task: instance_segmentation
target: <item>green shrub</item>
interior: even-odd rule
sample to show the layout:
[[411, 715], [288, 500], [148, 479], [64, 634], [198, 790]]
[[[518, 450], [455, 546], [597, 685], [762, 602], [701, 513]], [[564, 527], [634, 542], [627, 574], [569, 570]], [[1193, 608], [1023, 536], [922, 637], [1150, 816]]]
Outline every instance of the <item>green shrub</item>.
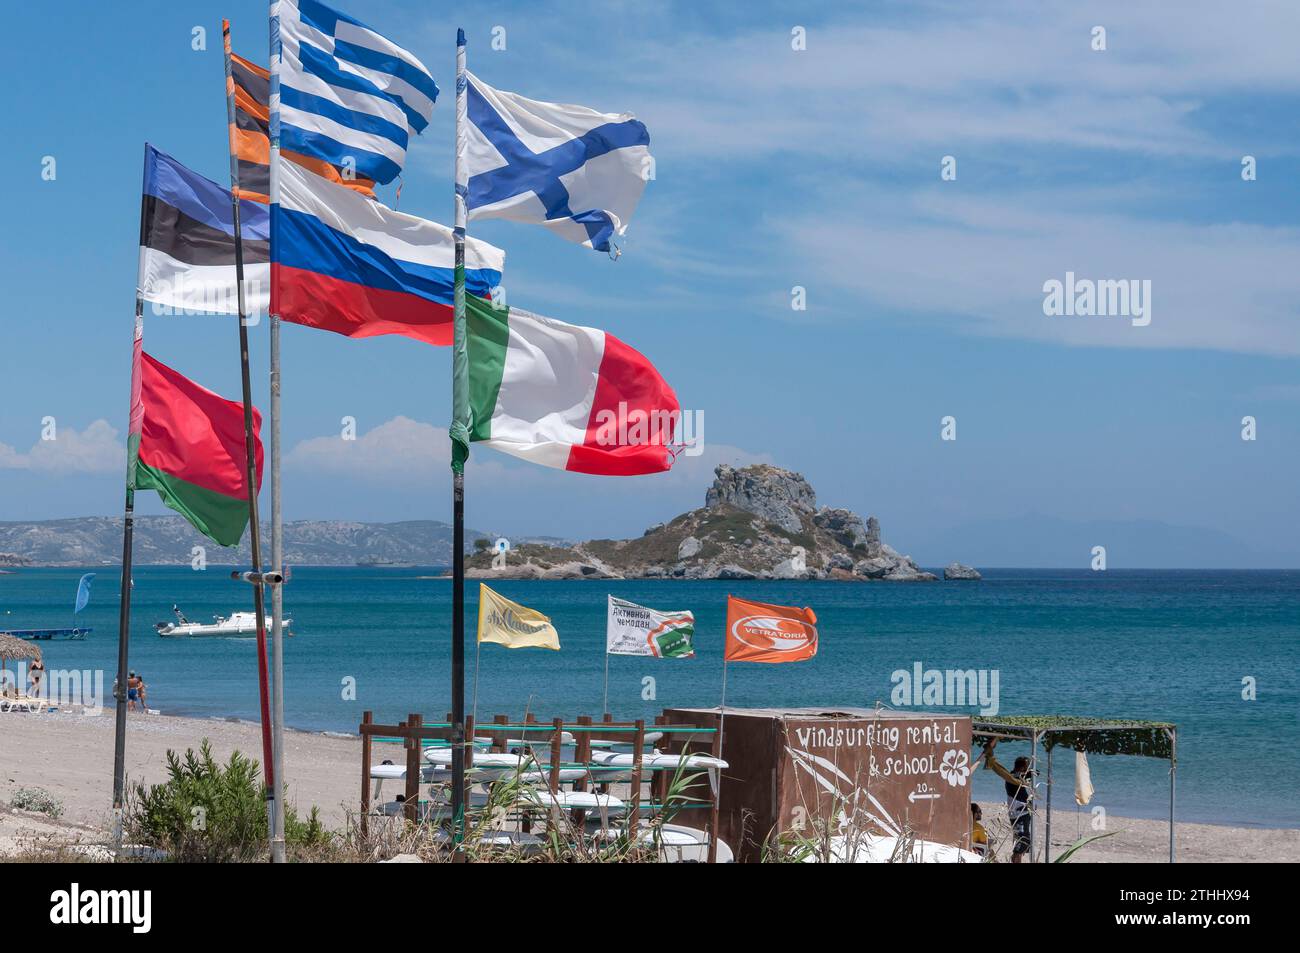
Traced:
[[[257, 762], [235, 750], [224, 766], [214, 760], [209, 742], [205, 738], [197, 754], [190, 748], [182, 758], [168, 750], [168, 781], [157, 785], [136, 784], [129, 800], [124, 825], [130, 839], [141, 845], [164, 850], [173, 861], [225, 862], [258, 860], [267, 856], [267, 808]], [[314, 806], [307, 820], [300, 820], [293, 809], [286, 807], [285, 829], [286, 845], [309, 847], [320, 846], [329, 840]]]
[[41, 788], [20, 788], [15, 791], [10, 803], [13, 808], [41, 813], [55, 819], [59, 818], [63, 814], [64, 808], [62, 803], [58, 798]]

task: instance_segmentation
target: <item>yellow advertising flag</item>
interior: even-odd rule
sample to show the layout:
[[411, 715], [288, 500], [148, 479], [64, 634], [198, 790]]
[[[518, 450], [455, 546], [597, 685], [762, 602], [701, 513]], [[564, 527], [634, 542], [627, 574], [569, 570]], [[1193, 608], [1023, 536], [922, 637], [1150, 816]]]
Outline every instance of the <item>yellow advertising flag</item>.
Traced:
[[479, 608], [477, 641], [500, 644], [512, 649], [530, 647], [560, 650], [558, 632], [545, 615], [507, 599], [492, 590], [484, 584], [480, 584]]

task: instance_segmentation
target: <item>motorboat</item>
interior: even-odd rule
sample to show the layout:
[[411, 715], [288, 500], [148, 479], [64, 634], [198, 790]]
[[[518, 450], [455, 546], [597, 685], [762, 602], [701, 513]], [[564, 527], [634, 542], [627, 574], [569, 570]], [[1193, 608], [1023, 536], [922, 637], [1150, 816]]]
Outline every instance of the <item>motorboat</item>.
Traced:
[[[169, 638], [190, 637], [248, 637], [257, 635], [257, 624], [256, 613], [246, 611], [234, 612], [227, 616], [216, 615], [211, 623], [192, 623], [177, 606], [173, 605], [172, 610], [177, 618], [176, 622], [156, 623], [155, 628], [160, 636]], [[291, 619], [283, 619], [282, 628], [285, 635], [292, 635], [290, 629]], [[268, 615], [266, 622], [268, 633], [270, 628], [270, 620]]]

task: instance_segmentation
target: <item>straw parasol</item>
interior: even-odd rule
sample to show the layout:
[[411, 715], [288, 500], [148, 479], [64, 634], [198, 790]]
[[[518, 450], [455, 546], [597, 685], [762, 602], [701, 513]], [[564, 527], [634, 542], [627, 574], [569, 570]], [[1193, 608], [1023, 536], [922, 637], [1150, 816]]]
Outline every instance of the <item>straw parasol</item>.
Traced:
[[[39, 660], [42, 656], [40, 648], [34, 644], [5, 633], [0, 633], [0, 666], [7, 676], [7, 666], [9, 661], [20, 661], [32, 659]], [[0, 691], [8, 682], [8, 677], [0, 677]]]
[[34, 644], [5, 633], [0, 633], [0, 662], [28, 660], [30, 659], [39, 660], [43, 657], [40, 648]]

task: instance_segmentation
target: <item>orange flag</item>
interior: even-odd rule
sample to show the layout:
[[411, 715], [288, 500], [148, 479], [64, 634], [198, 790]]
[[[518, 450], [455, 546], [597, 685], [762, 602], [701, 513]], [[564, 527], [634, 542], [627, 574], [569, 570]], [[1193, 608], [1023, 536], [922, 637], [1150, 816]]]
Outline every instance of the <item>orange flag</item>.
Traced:
[[775, 663], [808, 660], [816, 655], [818, 638], [815, 614], [812, 609], [789, 607], [753, 602], [729, 596], [725, 653], [725, 660]]

